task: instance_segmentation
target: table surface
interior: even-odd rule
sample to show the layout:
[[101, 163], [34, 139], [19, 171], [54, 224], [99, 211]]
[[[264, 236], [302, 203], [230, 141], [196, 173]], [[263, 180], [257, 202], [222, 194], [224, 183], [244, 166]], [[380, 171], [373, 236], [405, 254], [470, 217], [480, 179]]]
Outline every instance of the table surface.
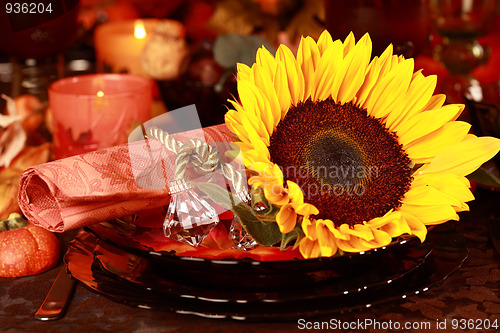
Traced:
[[[376, 330], [374, 326], [357, 326], [366, 319], [373, 320], [390, 327], [397, 328], [395, 322], [405, 325], [422, 325], [425, 321], [430, 327], [426, 332], [497, 332], [497, 329], [483, 330], [453, 328], [451, 323], [465, 324], [481, 326], [488, 320], [500, 324], [500, 255], [495, 250], [490, 239], [487, 225], [489, 217], [500, 213], [500, 193], [492, 192], [480, 189], [476, 193], [476, 200], [470, 204], [471, 212], [461, 213], [461, 221], [449, 223], [465, 236], [469, 250], [469, 256], [461, 268], [442, 283], [421, 294], [409, 296], [404, 300], [387, 303], [364, 310], [343, 314], [333, 314], [329, 317], [308, 319], [309, 323], [339, 321], [348, 322], [356, 328], [352, 332], [416, 332], [420, 330]], [[0, 279], [0, 332], [145, 332], [267, 332], [300, 331], [299, 318], [292, 322], [254, 323], [232, 322], [137, 308], [117, 303], [87, 288], [81, 284], [77, 284], [74, 295], [64, 317], [58, 321], [44, 322], [34, 320], [34, 314], [44, 299], [59, 270], [58, 267], [44, 273], [34, 276], [12, 279]], [[72, 232], [59, 235], [64, 247], [76, 232]], [[446, 319], [446, 329], [442, 326]]]

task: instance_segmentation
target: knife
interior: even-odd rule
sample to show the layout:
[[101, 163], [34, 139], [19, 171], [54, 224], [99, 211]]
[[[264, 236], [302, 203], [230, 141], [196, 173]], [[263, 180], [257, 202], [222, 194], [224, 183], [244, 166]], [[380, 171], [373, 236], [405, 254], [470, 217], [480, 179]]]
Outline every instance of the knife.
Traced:
[[75, 282], [66, 272], [65, 266], [63, 266], [59, 272], [51, 288], [44, 301], [36, 313], [35, 318], [42, 321], [56, 320], [62, 317], [71, 297], [73, 293]]

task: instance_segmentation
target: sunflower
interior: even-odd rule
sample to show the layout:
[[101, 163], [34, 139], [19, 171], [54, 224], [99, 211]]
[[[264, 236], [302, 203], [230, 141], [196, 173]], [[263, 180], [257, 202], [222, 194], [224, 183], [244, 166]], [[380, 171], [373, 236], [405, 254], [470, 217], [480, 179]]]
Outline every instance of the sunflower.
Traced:
[[326, 30], [316, 42], [310, 37], [302, 37], [296, 58], [286, 46], [280, 45], [274, 57], [265, 47], [257, 50], [256, 61], [251, 67], [239, 63], [237, 72], [239, 101], [230, 101], [234, 109], [228, 110], [225, 117], [226, 126], [238, 137], [245, 164], [256, 175], [249, 179], [249, 184], [262, 188], [267, 200], [280, 209], [275, 218], [281, 233], [286, 234], [299, 227], [304, 235], [298, 240], [301, 253], [305, 258], [336, 255], [337, 251], [360, 252], [388, 245], [396, 237], [406, 234], [425, 239], [428, 226], [459, 219], [458, 212], [468, 210], [467, 202], [474, 199], [467, 176], [500, 150], [500, 140], [489, 137], [477, 137], [469, 133], [470, 125], [457, 119], [465, 106], [457, 104], [444, 105], [445, 95], [434, 95], [436, 76], [423, 76], [421, 70], [414, 72], [414, 61], [394, 54], [391, 44], [379, 57], [371, 58], [371, 40], [367, 33], [357, 43], [352, 33], [344, 41], [332, 39]]

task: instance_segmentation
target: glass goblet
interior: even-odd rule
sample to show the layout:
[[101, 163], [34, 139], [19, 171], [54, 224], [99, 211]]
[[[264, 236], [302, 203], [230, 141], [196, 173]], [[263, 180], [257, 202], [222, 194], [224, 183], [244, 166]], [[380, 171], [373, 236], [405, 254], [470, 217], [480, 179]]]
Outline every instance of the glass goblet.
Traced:
[[488, 47], [480, 44], [478, 38], [485, 35], [492, 29], [497, 10], [500, 6], [500, 1], [496, 0], [430, 0], [429, 5], [432, 21], [438, 35], [443, 37], [442, 42], [435, 47], [434, 52], [435, 57], [442, 62], [449, 72], [449, 76], [444, 80], [442, 90], [447, 96], [449, 102], [462, 102], [464, 89], [477, 84], [477, 80], [471, 74], [473, 69], [487, 62], [490, 51]]
[[427, 6], [427, 0], [335, 0], [324, 0], [326, 20], [326, 27], [334, 39], [344, 39], [352, 31], [358, 40], [368, 31], [373, 43], [373, 56], [379, 56], [392, 42], [395, 53], [409, 57], [414, 57], [427, 46], [430, 27]]

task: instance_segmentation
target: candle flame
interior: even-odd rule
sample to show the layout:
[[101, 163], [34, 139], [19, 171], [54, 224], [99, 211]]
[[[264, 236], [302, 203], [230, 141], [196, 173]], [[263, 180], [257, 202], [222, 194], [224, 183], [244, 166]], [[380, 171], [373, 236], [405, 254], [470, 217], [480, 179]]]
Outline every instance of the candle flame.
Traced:
[[98, 91], [97, 94], [98, 97], [103, 97], [104, 96], [104, 92], [102, 91]]
[[135, 23], [134, 34], [135, 38], [139, 39], [143, 39], [146, 37], [146, 33], [145, 28], [142, 22], [140, 21], [139, 21]]

